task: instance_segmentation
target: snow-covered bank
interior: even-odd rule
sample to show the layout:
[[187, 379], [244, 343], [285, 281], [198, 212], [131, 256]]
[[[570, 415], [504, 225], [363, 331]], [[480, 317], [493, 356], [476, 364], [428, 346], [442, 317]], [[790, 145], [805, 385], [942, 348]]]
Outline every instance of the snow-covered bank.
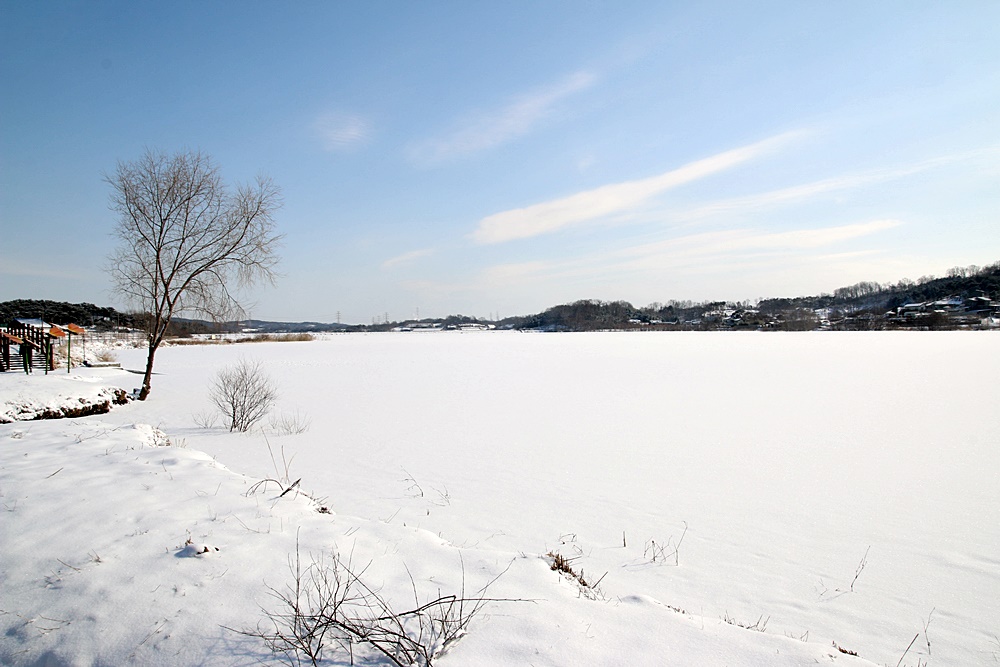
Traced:
[[[440, 665], [619, 664], [680, 665], [871, 664], [836, 651], [833, 642], [877, 664], [895, 665], [918, 633], [902, 665], [990, 664], [1000, 658], [994, 618], [1000, 541], [996, 436], [1000, 337], [957, 332], [940, 334], [805, 334], [801, 335], [623, 334], [537, 335], [495, 333], [416, 336], [397, 334], [338, 336], [325, 341], [161, 350], [151, 400], [87, 419], [0, 425], [3, 565], [0, 647], [14, 664], [34, 664], [49, 652], [68, 664], [190, 664], [200, 654], [206, 664], [256, 664], [263, 648], [218, 626], [253, 625], [267, 596], [263, 584], [283, 585], [297, 531], [305, 552], [354, 551], [354, 562], [372, 561], [372, 582], [404, 603], [414, 598], [403, 564], [412, 572], [423, 597], [461, 587], [461, 561], [473, 589], [510, 566], [489, 594], [535, 602], [491, 604]], [[282, 391], [277, 413], [298, 410], [312, 422], [306, 434], [268, 436], [280, 473], [282, 449], [294, 478], [335, 513], [323, 515], [303, 496], [244, 495], [255, 481], [277, 475], [264, 437], [198, 427], [208, 410], [207, 385], [215, 370], [248, 353], [262, 360]], [[604, 600], [587, 599], [542, 558], [547, 552], [561, 552], [601, 586]], [[196, 558], [177, 558], [189, 536], [220, 551]], [[155, 448], [137, 423], [158, 425], [176, 446]], [[654, 559], [650, 543], [675, 546], [684, 535], [676, 559]], [[120, 354], [125, 367], [141, 367], [140, 351]], [[724, 618], [746, 625], [767, 622], [764, 634], [729, 625]], [[108, 606], [93, 592], [107, 589]], [[66, 623], [41, 626], [43, 617]]]
[[[99, 369], [78, 368], [69, 374], [61, 369], [48, 373], [37, 371], [32, 375], [10, 372], [0, 374], [0, 424], [21, 421], [86, 416], [106, 413], [115, 405], [125, 405], [128, 400], [124, 389], [102, 382], [108, 373]], [[113, 375], [118, 380], [122, 375], [116, 371]]]

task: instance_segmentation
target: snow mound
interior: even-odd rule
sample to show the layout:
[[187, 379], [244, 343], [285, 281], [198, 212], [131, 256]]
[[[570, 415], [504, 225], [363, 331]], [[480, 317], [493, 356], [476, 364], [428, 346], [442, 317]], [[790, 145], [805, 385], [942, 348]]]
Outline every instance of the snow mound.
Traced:
[[168, 446], [171, 444], [167, 435], [162, 431], [148, 424], [137, 423], [130, 426], [136, 433], [138, 442], [145, 446], [151, 446], [155, 447]]

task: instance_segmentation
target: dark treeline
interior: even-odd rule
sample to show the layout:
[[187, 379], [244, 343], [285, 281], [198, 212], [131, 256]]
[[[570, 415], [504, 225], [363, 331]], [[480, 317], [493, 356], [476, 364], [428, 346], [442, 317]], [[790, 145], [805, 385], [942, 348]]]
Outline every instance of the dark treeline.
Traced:
[[15, 318], [30, 319], [38, 319], [57, 324], [73, 323], [82, 326], [105, 328], [122, 327], [134, 327], [134, 317], [130, 314], [122, 313], [110, 307], [102, 307], [89, 303], [71, 303], [42, 300], [19, 299], [0, 303], [0, 324], [6, 325]]
[[[63, 325], [71, 323], [100, 330], [144, 330], [146, 315], [139, 313], [121, 312], [112, 307], [103, 307], [88, 303], [72, 303], [47, 300], [18, 299], [0, 303], [0, 326], [7, 325], [14, 319], [39, 319], [49, 323]], [[184, 336], [196, 333], [206, 333], [220, 330], [220, 326], [201, 321], [177, 318], [171, 324], [170, 333], [174, 336]]]
[[[1000, 299], [1000, 262], [985, 266], [953, 267], [944, 277], [924, 276], [916, 281], [904, 279], [896, 283], [861, 282], [837, 289], [831, 294], [804, 297], [763, 299], [756, 303], [723, 301], [705, 302], [671, 301], [638, 307], [624, 301], [583, 300], [550, 308], [539, 314], [503, 320], [500, 327], [574, 331], [646, 327], [689, 330], [740, 329], [805, 330], [819, 328], [848, 329], [877, 329], [907, 327], [946, 328], [978, 324], [982, 317], [1000, 315], [997, 303]], [[975, 304], [966, 303], [971, 299], [978, 299]]]
[[808, 297], [766, 299], [759, 302], [758, 307], [763, 310], [782, 310], [792, 307], [815, 309], [820, 308], [842, 308], [892, 310], [909, 303], [932, 301], [952, 297], [973, 297], [982, 295], [996, 299], [1000, 297], [1000, 262], [984, 267], [957, 267], [950, 269], [945, 277], [925, 276], [916, 281], [903, 279], [896, 283], [862, 282], [835, 290], [833, 294]]
[[[696, 302], [674, 300], [637, 307], [626, 301], [581, 300], [552, 307], [535, 315], [509, 317], [494, 323], [463, 315], [392, 322], [387, 319], [367, 325], [269, 322], [260, 320], [217, 323], [175, 317], [168, 335], [177, 336], [250, 330], [265, 332], [382, 331], [403, 327], [459, 328], [479, 324], [504, 328], [575, 331], [646, 328], [674, 330], [757, 329], [774, 330], [924, 328], [948, 328], [977, 325], [983, 317], [1000, 317], [1000, 262], [985, 266], [954, 267], [944, 277], [924, 276], [916, 280], [903, 279], [895, 283], [861, 282], [834, 290], [832, 294], [801, 297], [761, 299], [757, 302], [721, 301]], [[106, 329], [123, 328], [143, 330], [145, 316], [86, 303], [74, 304], [41, 300], [15, 300], [0, 303], [0, 326], [16, 318], [37, 318], [57, 324], [72, 323]]]

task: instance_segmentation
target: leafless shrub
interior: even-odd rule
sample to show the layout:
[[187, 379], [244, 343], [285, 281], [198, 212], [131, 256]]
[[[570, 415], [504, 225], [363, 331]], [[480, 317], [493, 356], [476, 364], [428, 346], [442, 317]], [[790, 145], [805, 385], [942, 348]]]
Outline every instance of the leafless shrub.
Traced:
[[94, 354], [94, 359], [100, 362], [109, 363], [116, 362], [118, 359], [117, 354], [112, 350], [108, 349], [99, 350], [99, 351]]
[[272, 382], [263, 371], [261, 362], [242, 359], [234, 365], [222, 368], [217, 374], [210, 387], [209, 397], [230, 423], [230, 431], [246, 432], [269, 412], [277, 397], [277, 392]]
[[280, 415], [272, 415], [269, 421], [269, 425], [274, 432], [283, 435], [293, 435], [302, 434], [308, 431], [311, 425], [311, 420], [308, 416], [303, 414], [297, 410], [291, 413], [282, 412]]
[[283, 589], [269, 588], [270, 595], [277, 603], [277, 610], [261, 609], [267, 618], [253, 629], [234, 630], [240, 634], [262, 640], [269, 650], [284, 657], [292, 666], [306, 664], [319, 665], [327, 651], [341, 654], [354, 665], [355, 654], [375, 653], [398, 667], [424, 666], [431, 667], [434, 659], [464, 634], [469, 624], [488, 602], [499, 601], [485, 597], [486, 591], [496, 578], [470, 597], [465, 597], [464, 564], [462, 591], [457, 595], [444, 595], [423, 603], [419, 602], [414, 584], [415, 607], [404, 611], [395, 611], [380, 593], [369, 586], [361, 578], [366, 568], [358, 572], [335, 553], [331, 559], [315, 559], [303, 568], [298, 547], [294, 557], [288, 560], [293, 582]]
[[201, 428], [208, 429], [213, 428], [216, 426], [218, 419], [218, 415], [208, 411], [203, 411], [192, 415], [192, 418], [196, 425]]

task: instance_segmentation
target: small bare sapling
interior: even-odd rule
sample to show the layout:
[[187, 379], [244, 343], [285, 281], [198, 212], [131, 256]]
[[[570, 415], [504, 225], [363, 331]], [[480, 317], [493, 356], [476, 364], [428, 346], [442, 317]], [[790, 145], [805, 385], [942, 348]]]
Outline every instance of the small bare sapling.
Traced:
[[277, 397], [277, 391], [271, 379], [264, 373], [261, 362], [242, 359], [235, 364], [220, 369], [210, 387], [209, 394], [211, 400], [230, 423], [230, 431], [246, 432], [269, 412]]

